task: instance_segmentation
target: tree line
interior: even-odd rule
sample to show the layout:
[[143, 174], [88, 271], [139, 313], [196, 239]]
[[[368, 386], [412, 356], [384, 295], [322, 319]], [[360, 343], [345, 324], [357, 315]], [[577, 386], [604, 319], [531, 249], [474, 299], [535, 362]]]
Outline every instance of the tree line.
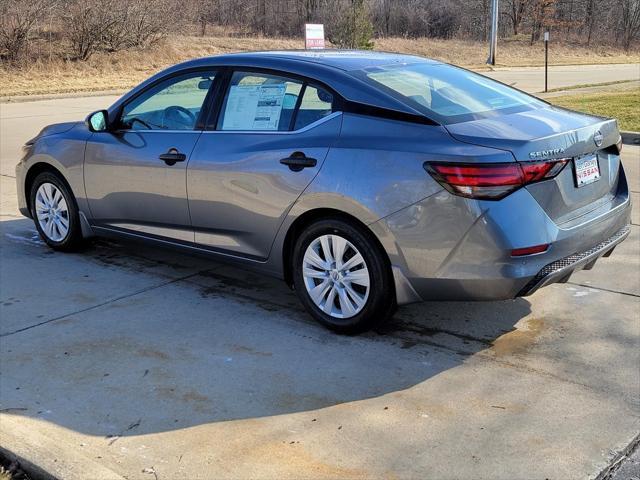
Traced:
[[[75, 60], [87, 60], [98, 51], [114, 52], [131, 48], [144, 48], [168, 35], [192, 34], [207, 35], [212, 26], [221, 26], [239, 34], [297, 37], [302, 35], [304, 22], [323, 23], [328, 40], [338, 47], [351, 48], [372, 48], [372, 39], [379, 36], [413, 38], [423, 37], [486, 40], [489, 34], [491, 0], [0, 0], [0, 57], [3, 62], [19, 63], [27, 57], [33, 42], [48, 42], [50, 49], [49, 56], [54, 55], [52, 45], [63, 46], [64, 57]], [[590, 45], [618, 45], [627, 50], [637, 47], [640, 36], [640, 0], [500, 0], [499, 36], [503, 38], [514, 37], [535, 43], [546, 29], [554, 32], [554, 38]], [[55, 48], [55, 55], [60, 55], [60, 48]]]

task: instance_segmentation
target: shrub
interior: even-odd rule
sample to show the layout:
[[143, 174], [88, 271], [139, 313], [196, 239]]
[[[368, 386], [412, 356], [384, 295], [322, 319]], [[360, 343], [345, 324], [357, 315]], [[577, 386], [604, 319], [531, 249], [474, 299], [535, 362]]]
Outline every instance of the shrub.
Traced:
[[372, 49], [374, 45], [372, 40], [373, 32], [373, 26], [367, 9], [364, 0], [351, 0], [351, 4], [343, 14], [341, 19], [336, 24], [329, 38], [332, 43], [340, 48]]

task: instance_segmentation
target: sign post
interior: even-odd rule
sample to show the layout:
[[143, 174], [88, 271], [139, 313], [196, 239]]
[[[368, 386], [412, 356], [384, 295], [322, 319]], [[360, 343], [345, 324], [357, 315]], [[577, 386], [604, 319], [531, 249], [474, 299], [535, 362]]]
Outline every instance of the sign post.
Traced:
[[545, 93], [548, 92], [548, 49], [549, 35], [549, 31], [545, 31], [544, 34], [545, 57], [545, 87], [544, 89]]
[[305, 24], [305, 49], [325, 49], [324, 24]]

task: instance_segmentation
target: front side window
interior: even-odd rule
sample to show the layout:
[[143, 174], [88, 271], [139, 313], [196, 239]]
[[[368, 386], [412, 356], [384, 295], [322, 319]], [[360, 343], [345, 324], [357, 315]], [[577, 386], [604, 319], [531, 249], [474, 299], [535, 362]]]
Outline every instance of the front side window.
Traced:
[[244, 72], [234, 72], [223, 105], [217, 129], [231, 131], [289, 131], [297, 102], [303, 86], [302, 82], [275, 75]]
[[214, 79], [215, 72], [192, 72], [171, 78], [147, 90], [124, 106], [120, 122], [122, 128], [136, 130], [193, 130], [202, 109], [206, 95]]
[[544, 103], [524, 93], [478, 74], [445, 64], [420, 63], [416, 64], [372, 68], [356, 73], [369, 82], [389, 92], [418, 110], [422, 110], [426, 115], [440, 123], [447, 124], [528, 110], [544, 105]]

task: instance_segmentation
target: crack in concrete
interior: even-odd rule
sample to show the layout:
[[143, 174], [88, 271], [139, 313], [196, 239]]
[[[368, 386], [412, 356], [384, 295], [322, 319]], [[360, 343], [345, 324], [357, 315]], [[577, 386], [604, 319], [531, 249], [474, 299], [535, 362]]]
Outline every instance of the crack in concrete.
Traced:
[[[492, 357], [488, 350], [477, 352], [476, 357], [485, 360], [494, 362], [502, 366], [512, 368], [519, 371], [552, 379], [560, 382], [579, 387], [584, 388], [590, 391], [602, 394], [606, 394], [611, 393], [611, 389], [600, 388], [561, 376], [545, 370], [538, 369], [504, 360], [499, 359]], [[623, 399], [622, 401], [626, 404], [631, 406], [635, 406], [635, 404]]]
[[141, 289], [134, 292], [119, 296], [91, 306], [86, 308], [58, 316], [41, 322], [6, 333], [0, 334], [0, 338], [6, 337], [26, 331], [30, 330], [37, 327], [81, 313], [93, 310], [109, 304], [160, 288], [172, 284], [185, 280], [210, 270], [212, 269], [199, 271], [182, 277], [177, 278]]
[[592, 285], [584, 284], [576, 282], [572, 282], [570, 281], [565, 283], [569, 284], [583, 287], [587, 288], [590, 288], [616, 294], [620, 294], [622, 295], [640, 298], [640, 295], [636, 294], [609, 289]]
[[6, 174], [0, 174], [0, 176], [8, 178], [14, 179], [17, 177], [13, 176]]

